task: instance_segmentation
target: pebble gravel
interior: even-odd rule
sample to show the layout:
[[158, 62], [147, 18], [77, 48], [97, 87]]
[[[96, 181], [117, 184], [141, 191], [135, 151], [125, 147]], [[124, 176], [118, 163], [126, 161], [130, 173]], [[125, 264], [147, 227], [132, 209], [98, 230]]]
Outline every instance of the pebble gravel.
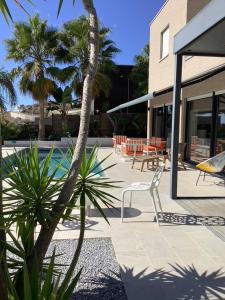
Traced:
[[[82, 273], [74, 294], [71, 300], [127, 300], [127, 298], [124, 287], [120, 274], [120, 268], [116, 259], [112, 243], [110, 238], [98, 238], [96, 239], [85, 239], [83, 245], [82, 250], [74, 275], [83, 267]], [[63, 254], [56, 258], [57, 263], [65, 265], [65, 267], [60, 267], [63, 273], [65, 273], [71, 260], [77, 244], [77, 240], [54, 240], [51, 244], [47, 254], [51, 254], [54, 248], [56, 248], [56, 254]]]

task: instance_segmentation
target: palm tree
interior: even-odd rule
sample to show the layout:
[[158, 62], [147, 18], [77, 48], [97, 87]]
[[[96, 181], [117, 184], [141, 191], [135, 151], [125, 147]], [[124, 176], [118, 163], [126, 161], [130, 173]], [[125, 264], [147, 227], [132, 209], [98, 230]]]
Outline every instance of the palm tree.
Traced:
[[[16, 104], [16, 93], [11, 80], [8, 74], [2, 70], [0, 70], [0, 241], [4, 243], [6, 240], [6, 236], [4, 228], [3, 206], [2, 195], [2, 175], [3, 177], [2, 170], [2, 135], [1, 130], [2, 118], [2, 114], [5, 109], [6, 109], [6, 105], [7, 103], [13, 106]], [[5, 288], [6, 278], [2, 277], [4, 273], [3, 270], [3, 263], [1, 259], [0, 262], [0, 299], [4, 299], [5, 293]], [[1, 242], [0, 245], [0, 258], [5, 257], [6, 253], [5, 252], [5, 248]]]
[[39, 139], [43, 139], [45, 135], [44, 110], [46, 101], [49, 95], [54, 88], [53, 83], [46, 75], [46, 68], [53, 64], [54, 54], [56, 50], [58, 41], [57, 38], [57, 33], [56, 29], [48, 27], [46, 21], [41, 21], [37, 15], [29, 19], [28, 23], [16, 23], [14, 26], [13, 38], [6, 40], [7, 55], [7, 59], [11, 59], [20, 65], [12, 70], [12, 75], [20, 77], [19, 84], [20, 89], [23, 94], [30, 94], [34, 100], [38, 101], [40, 113], [39, 124]]
[[[70, 82], [76, 95], [81, 99], [82, 97], [84, 80], [87, 73], [89, 58], [89, 22], [88, 17], [82, 16], [77, 19], [64, 24], [62, 32], [59, 35], [61, 42], [61, 46], [58, 55], [57, 62], [69, 63], [69, 66], [63, 69], [63, 72], [59, 69], [55, 67], [49, 69], [49, 73], [57, 80], [66, 82]], [[94, 81], [92, 91], [92, 95], [93, 99], [98, 97], [101, 92], [107, 97], [111, 88], [111, 81], [108, 75], [109, 74], [116, 69], [113, 58], [120, 50], [116, 48], [113, 41], [107, 38], [110, 31], [110, 29], [106, 27], [101, 27], [99, 23], [99, 44], [98, 67]]]
[[64, 135], [68, 132], [67, 115], [68, 109], [71, 108], [74, 102], [72, 96], [72, 88], [68, 86], [67, 85], [64, 89], [60, 87], [56, 86], [55, 85], [54, 91], [53, 89], [52, 95], [54, 99], [50, 99], [48, 103], [48, 107], [47, 110], [50, 111], [58, 110], [61, 114], [62, 118], [62, 127], [63, 133]]

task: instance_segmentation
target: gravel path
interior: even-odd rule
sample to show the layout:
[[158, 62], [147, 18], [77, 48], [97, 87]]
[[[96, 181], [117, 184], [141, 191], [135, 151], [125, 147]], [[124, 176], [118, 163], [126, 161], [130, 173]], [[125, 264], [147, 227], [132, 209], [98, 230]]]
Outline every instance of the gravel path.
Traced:
[[[88, 239], [84, 240], [82, 251], [78, 264], [74, 274], [83, 266], [83, 269], [81, 277], [75, 293], [72, 300], [120, 300], [127, 300], [127, 298], [123, 284], [121, 280], [119, 263], [116, 260], [112, 243], [109, 238], [101, 238], [97, 239]], [[69, 265], [73, 254], [77, 244], [77, 240], [58, 240], [52, 242], [48, 251], [49, 255], [56, 246], [56, 254], [64, 254], [57, 258], [56, 262], [62, 264]], [[60, 268], [64, 272], [66, 272], [67, 267]]]

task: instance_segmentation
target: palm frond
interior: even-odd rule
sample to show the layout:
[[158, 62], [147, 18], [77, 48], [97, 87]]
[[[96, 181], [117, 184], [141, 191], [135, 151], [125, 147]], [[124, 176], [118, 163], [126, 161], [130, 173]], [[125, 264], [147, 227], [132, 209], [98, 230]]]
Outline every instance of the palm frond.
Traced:
[[[9, 20], [12, 21], [13, 21], [13, 18], [10, 11], [6, 1], [4, 0], [0, 0], [0, 10], [7, 24], [9, 24]], [[14, 0], [15, 4], [23, 11], [27, 14], [29, 15], [29, 14], [25, 8], [21, 3], [22, 2], [18, 0]], [[32, 4], [32, 1], [30, 0], [25, 0], [29, 3]]]
[[[12, 106], [14, 106], [16, 103], [16, 92], [14, 88], [13, 84], [10, 78], [9, 74], [2, 70], [0, 70], [0, 89], [1, 101], [6, 101]], [[4, 106], [5, 105], [1, 106], [4, 107]], [[2, 103], [3, 105], [3, 102]]]

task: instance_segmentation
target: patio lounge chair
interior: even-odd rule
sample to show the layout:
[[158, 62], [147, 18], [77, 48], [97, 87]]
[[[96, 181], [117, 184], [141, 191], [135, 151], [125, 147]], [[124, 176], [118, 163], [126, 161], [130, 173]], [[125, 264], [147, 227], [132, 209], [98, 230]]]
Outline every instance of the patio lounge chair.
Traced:
[[124, 207], [125, 195], [126, 193], [130, 193], [130, 208], [132, 204], [132, 196], [133, 192], [141, 192], [145, 191], [149, 192], [151, 197], [154, 208], [156, 218], [158, 225], [160, 225], [155, 198], [155, 194], [156, 195], [161, 213], [162, 215], [162, 208], [158, 191], [158, 185], [159, 187], [161, 177], [164, 169], [164, 165], [158, 167], [155, 173], [151, 182], [137, 182], [133, 183], [122, 191], [121, 204], [121, 220], [123, 223], [124, 213]]
[[224, 151], [219, 154], [202, 162], [197, 165], [196, 166], [197, 169], [201, 171], [200, 172], [196, 182], [196, 187], [198, 184], [199, 180], [202, 175], [204, 181], [207, 174], [211, 175], [215, 175], [215, 176], [223, 179], [225, 185], [225, 175], [223, 171], [224, 171], [225, 167], [225, 151]]
[[126, 157], [130, 157], [143, 156], [144, 154], [143, 149], [144, 151], [145, 140], [143, 139], [127, 139], [127, 141], [121, 143], [121, 152], [122, 156]]
[[126, 142], [127, 140], [127, 136], [123, 135], [114, 135], [112, 139], [113, 149], [114, 147], [115, 153], [116, 151], [117, 150], [121, 150], [121, 144], [122, 142]]
[[154, 151], [157, 153], [158, 152], [163, 152], [166, 148], [166, 142], [163, 138], [157, 137], [152, 137], [149, 139], [147, 139], [146, 144], [144, 148], [144, 152], [146, 153]]

